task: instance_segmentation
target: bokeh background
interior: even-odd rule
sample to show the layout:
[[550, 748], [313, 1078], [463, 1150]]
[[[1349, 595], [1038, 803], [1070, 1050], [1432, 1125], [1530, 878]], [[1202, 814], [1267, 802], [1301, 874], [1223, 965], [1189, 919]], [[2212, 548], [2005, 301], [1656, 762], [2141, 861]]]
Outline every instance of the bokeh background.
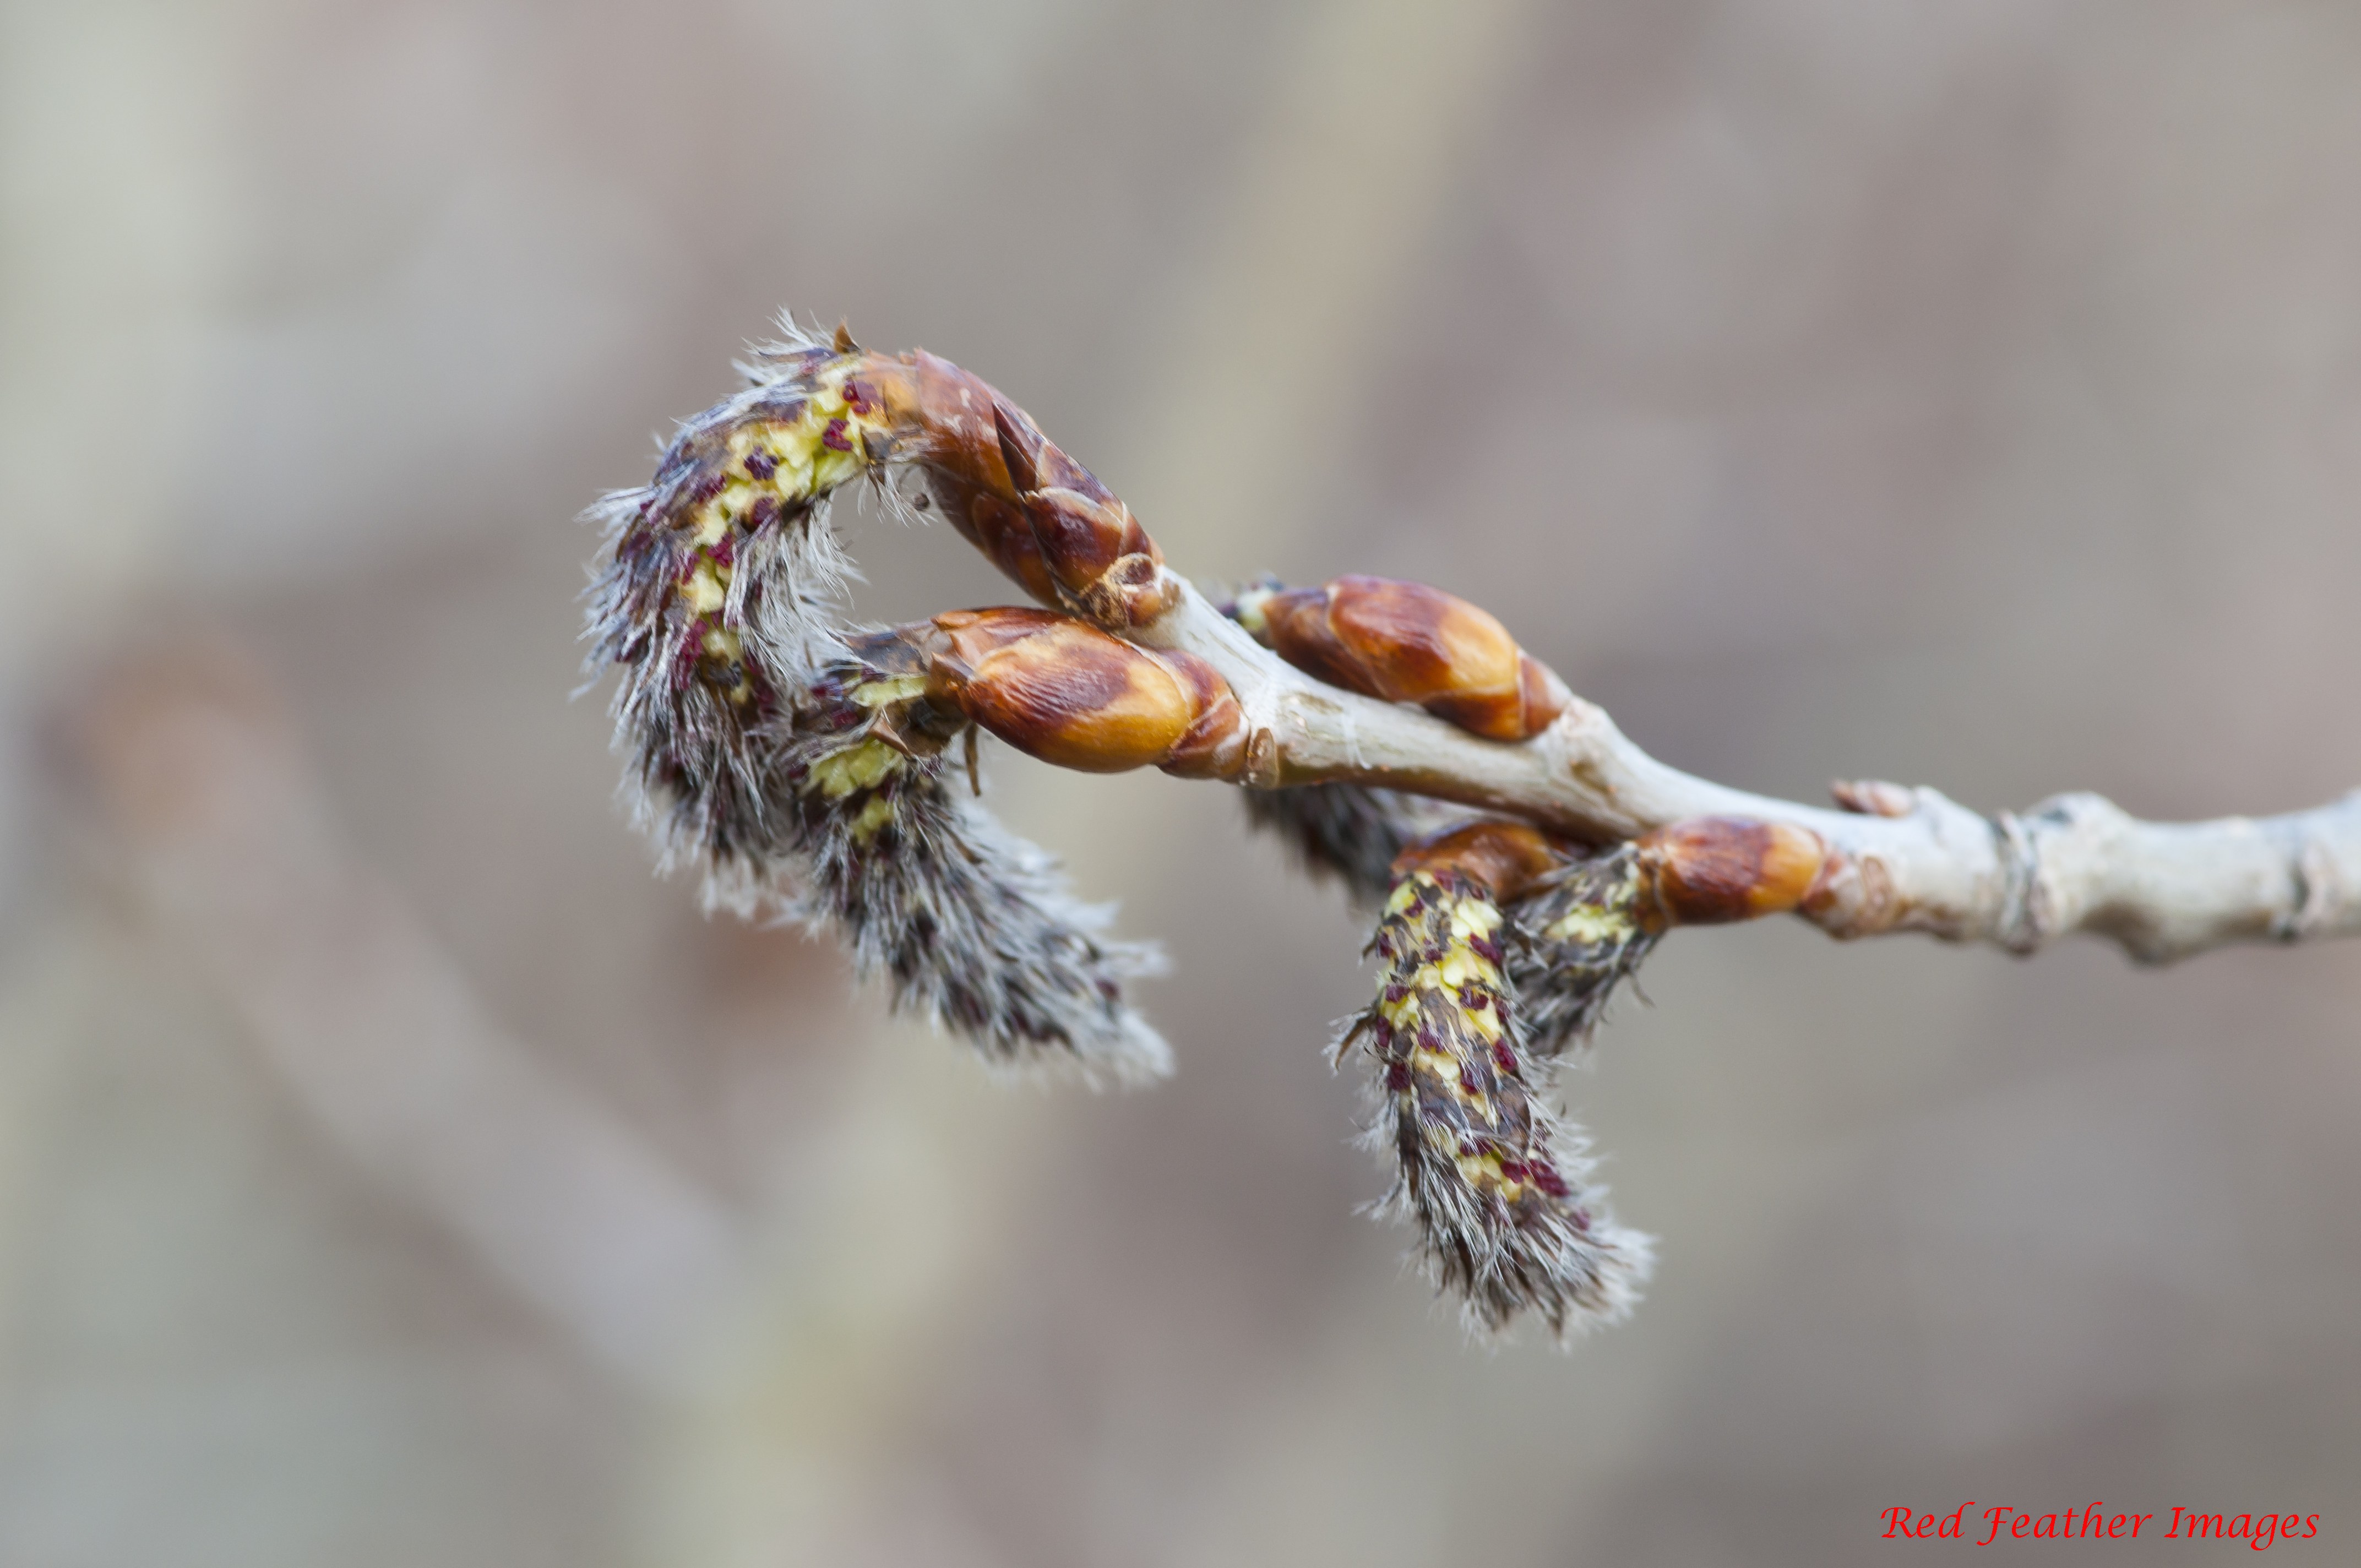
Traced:
[[[1605, 1152], [1622, 1217], [1663, 1237], [1661, 1275], [1635, 1320], [1574, 1350], [1472, 1348], [1358, 1206], [1384, 1186], [1321, 1047], [1364, 992], [1356, 921], [1247, 839], [1218, 786], [1064, 776], [992, 752], [996, 806], [1175, 959], [1146, 999], [1180, 1058], [1170, 1084], [1126, 1096], [997, 1086], [951, 1044], [887, 1017], [829, 946], [705, 917], [624, 825], [600, 697], [573, 699], [586, 501], [649, 472], [650, 436], [730, 388], [730, 358], [786, 303], [889, 348], [924, 344], [993, 378], [1130, 500], [1180, 565], [1209, 580], [1367, 571], [1428, 579], [1481, 601], [1657, 755], [1736, 784], [1816, 800], [1831, 775], [1925, 781], [1986, 809], [2083, 786], [2160, 817], [2293, 809], [2361, 784], [2361, 10], [2288, 0], [904, 0], [898, 5], [10, 0], [0, 30], [0, 1562], [9, 1568], [1230, 1564], [1828, 1564], [1896, 1561], [1875, 1516], [1894, 1504], [2319, 1512], [2324, 1538], [2274, 1552], [2329, 1563], [2361, 1552], [2361, 950], [2235, 950], [2148, 973], [2089, 943], [2023, 961], [1905, 938], [1843, 948], [1785, 922], [1674, 939], [1566, 1091]], [[855, 523], [877, 617], [1005, 600], [1010, 591], [953, 540]]]

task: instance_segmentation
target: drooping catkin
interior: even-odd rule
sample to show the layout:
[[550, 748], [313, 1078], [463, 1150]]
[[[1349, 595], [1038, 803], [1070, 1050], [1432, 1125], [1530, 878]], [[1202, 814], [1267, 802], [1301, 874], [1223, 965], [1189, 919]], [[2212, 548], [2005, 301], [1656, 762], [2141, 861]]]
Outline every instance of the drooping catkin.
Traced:
[[970, 796], [968, 780], [947, 749], [924, 750], [923, 733], [933, 716], [907, 717], [894, 729], [893, 709], [908, 707], [910, 680], [849, 659], [817, 677], [780, 762], [799, 845], [796, 912], [842, 935], [862, 975], [884, 975], [896, 1002], [969, 1038], [994, 1066], [1071, 1066], [1094, 1083], [1133, 1082], [1170, 1073], [1170, 1048], [1124, 999], [1123, 982], [1161, 968], [1153, 948], [1105, 939], [1108, 911], [1077, 904], [1044, 852], [1008, 832]]
[[1381, 1208], [1409, 1217], [1419, 1230], [1421, 1259], [1441, 1287], [1461, 1298], [1471, 1328], [1498, 1332], [1529, 1311], [1562, 1338], [1622, 1317], [1634, 1303], [1653, 1261], [1649, 1238], [1616, 1225], [1601, 1205], [1605, 1189], [1591, 1185], [1585, 1141], [1561, 1124], [1546, 1100], [1549, 1063], [1532, 1050], [1499, 940], [1505, 919], [1492, 885], [1475, 871], [1444, 858], [1403, 869], [1387, 902], [1371, 946], [1382, 964], [1377, 999], [1347, 1025], [1337, 1049], [1365, 1048], [1376, 1071], [1383, 1113], [1370, 1137], [1392, 1156], [1397, 1178]]
[[1587, 1042], [1619, 985], [1632, 979], [1662, 935], [1662, 924], [1646, 921], [1641, 903], [1642, 885], [1636, 852], [1628, 843], [1556, 871], [1513, 906], [1505, 946], [1508, 972], [1523, 1003], [1533, 1050], [1552, 1058]]

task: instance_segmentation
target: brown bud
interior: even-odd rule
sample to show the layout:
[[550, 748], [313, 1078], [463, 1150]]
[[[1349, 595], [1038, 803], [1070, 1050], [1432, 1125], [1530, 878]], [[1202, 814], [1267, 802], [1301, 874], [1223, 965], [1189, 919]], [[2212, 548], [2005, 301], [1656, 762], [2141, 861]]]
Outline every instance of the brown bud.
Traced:
[[1446, 871], [1458, 871], [1487, 885], [1497, 902], [1509, 903], [1523, 895], [1539, 877], [1565, 864], [1568, 857], [1543, 832], [1527, 823], [1487, 819], [1411, 843], [1393, 862], [1391, 875], [1398, 880], [1420, 870], [1439, 877]]
[[1211, 667], [1187, 654], [1151, 654], [1071, 617], [1036, 609], [995, 609], [939, 615], [934, 622], [942, 642], [929, 664], [928, 699], [954, 707], [1018, 749], [1052, 764], [1086, 772], [1116, 772], [1156, 764], [1190, 776], [1232, 776], [1243, 765], [1244, 727], [1234, 695]]
[[994, 407], [1004, 465], [1021, 500], [1043, 563], [1065, 591], [1064, 598], [1101, 622], [1120, 626], [1139, 625], [1170, 609], [1178, 593], [1160, 580], [1161, 553], [1125, 504], [1083, 466], [1046, 439], [1021, 411], [1001, 399]]
[[1161, 576], [1161, 553], [1126, 505], [1083, 466], [1048, 440], [1024, 411], [972, 374], [924, 351], [915, 351], [870, 375], [893, 417], [906, 451], [925, 471], [929, 493], [959, 532], [1043, 604], [1078, 609], [1106, 625], [1140, 625], [1170, 609], [1178, 591]]
[[1635, 841], [1643, 883], [1653, 889], [1653, 904], [1669, 924], [1711, 924], [1739, 921], [1792, 910], [1804, 901], [1828, 858], [1826, 845], [1815, 832], [1789, 824], [1737, 817], [1711, 817], [1683, 820], [1652, 831]]
[[1180, 777], [1236, 779], [1245, 770], [1247, 730], [1243, 712], [1230, 685], [1206, 660], [1183, 651], [1170, 651], [1152, 655], [1183, 686], [1194, 715], [1190, 727], [1159, 765], [1167, 772]]
[[961, 531], [984, 552], [990, 560], [1040, 603], [1054, 605], [1060, 601], [1057, 581], [1044, 559], [1028, 517], [1020, 506], [991, 492], [977, 490], [963, 510], [949, 504], [945, 509], [955, 520], [964, 517], [968, 525]]
[[1531, 738], [1563, 712], [1572, 696], [1553, 673], [1523, 652], [1497, 619], [1464, 599], [1425, 585], [1354, 575], [1336, 579], [1322, 588], [1275, 592], [1256, 604], [1257, 634], [1290, 663], [1334, 685], [1383, 699], [1411, 703], [1485, 738], [1510, 741]]

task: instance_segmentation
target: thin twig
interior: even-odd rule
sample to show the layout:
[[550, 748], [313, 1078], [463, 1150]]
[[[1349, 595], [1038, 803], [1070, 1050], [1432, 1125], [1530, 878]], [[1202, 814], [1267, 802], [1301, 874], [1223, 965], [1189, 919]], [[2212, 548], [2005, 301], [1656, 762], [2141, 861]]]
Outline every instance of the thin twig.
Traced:
[[1577, 698], [1547, 730], [1521, 744], [1486, 740], [1414, 709], [1343, 692], [1283, 663], [1183, 582], [1175, 602], [1162, 616], [1121, 633], [1149, 647], [1191, 652], [1213, 665], [1234, 688], [1248, 721], [1246, 784], [1258, 788], [1331, 781], [1373, 784], [1521, 817], [1554, 830], [1598, 842], [1620, 841], [1686, 818], [1721, 815], [1791, 824], [1817, 833], [1832, 850], [1832, 872], [1798, 913], [1839, 938], [1915, 930], [2029, 954], [2052, 938], [2080, 932], [2113, 938], [2141, 963], [2165, 963], [2232, 941], [2298, 941], [2361, 933], [2361, 790], [2323, 807], [2278, 817], [2170, 824], [2140, 821], [2095, 794], [2061, 795], [2024, 812], [1985, 817], [1929, 788], [1876, 783], [1837, 785], [1841, 809], [1816, 807], [1729, 788], [1659, 762], [1623, 735], [1602, 708]]

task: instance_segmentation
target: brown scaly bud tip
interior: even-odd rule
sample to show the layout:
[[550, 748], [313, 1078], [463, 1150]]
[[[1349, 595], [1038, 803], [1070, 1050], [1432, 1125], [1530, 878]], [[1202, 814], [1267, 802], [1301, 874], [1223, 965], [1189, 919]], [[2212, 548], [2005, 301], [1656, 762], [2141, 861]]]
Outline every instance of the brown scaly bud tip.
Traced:
[[1474, 822], [1408, 845], [1393, 863], [1392, 873], [1396, 881], [1420, 871], [1437, 877], [1452, 872], [1461, 872], [1485, 886], [1498, 902], [1508, 903], [1522, 897], [1537, 881], [1565, 864], [1568, 856], [1543, 833], [1530, 824], [1501, 820]]
[[1528, 740], [1559, 717], [1573, 696], [1553, 672], [1523, 652], [1497, 619], [1462, 598], [1425, 585], [1353, 575], [1336, 579], [1321, 588], [1253, 591], [1241, 596], [1235, 609], [1240, 623], [1290, 663], [1334, 685], [1387, 700], [1411, 703], [1484, 738], [1508, 741]]
[[1082, 465], [1048, 440], [1024, 411], [982, 379], [938, 356], [918, 350], [901, 358], [903, 376], [879, 383], [903, 430], [895, 460], [913, 465], [924, 475], [928, 499], [1000, 568], [1044, 604], [1078, 610], [1103, 624], [1122, 629], [1152, 620], [1177, 601], [1178, 587], [1163, 576], [1161, 553], [1126, 505]]
[[1462, 1296], [1470, 1327], [1497, 1332], [1530, 1310], [1561, 1337], [1624, 1315], [1650, 1266], [1650, 1242], [1614, 1224], [1601, 1207], [1602, 1190], [1586, 1187], [1589, 1166], [1579, 1138], [1565, 1134], [1543, 1094], [1548, 1069], [1531, 1052], [1499, 943], [1505, 920], [1489, 887], [1466, 867], [1479, 863], [1514, 874], [1532, 849], [1496, 836], [1489, 849], [1463, 839], [1458, 861], [1441, 851], [1404, 871], [1386, 905], [1371, 946], [1384, 965], [1375, 1003], [1347, 1027], [1338, 1050], [1361, 1043], [1373, 1058], [1387, 1118], [1371, 1135], [1396, 1157], [1397, 1180], [1386, 1206], [1412, 1217], [1421, 1231], [1422, 1258], [1442, 1287]]
[[1034, 609], [995, 609], [949, 613], [935, 620], [941, 644], [928, 665], [928, 698], [952, 707], [1027, 754], [1059, 766], [1102, 773], [1154, 765], [1183, 776], [1235, 777], [1244, 769], [1245, 725], [1233, 692], [1205, 662], [1187, 653], [1149, 653], [1071, 617]]
[[1634, 841], [1638, 872], [1663, 923], [1687, 925], [1727, 923], [1791, 911], [1804, 902], [1828, 861], [1827, 846], [1815, 832], [1786, 823], [1734, 817], [1710, 817], [1683, 820], [1652, 831]]

